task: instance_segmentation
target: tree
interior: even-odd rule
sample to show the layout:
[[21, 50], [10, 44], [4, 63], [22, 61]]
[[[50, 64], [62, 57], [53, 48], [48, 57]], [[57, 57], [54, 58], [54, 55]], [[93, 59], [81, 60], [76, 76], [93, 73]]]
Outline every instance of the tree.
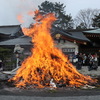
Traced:
[[85, 25], [83, 24], [85, 23], [79, 23], [81, 24], [77, 26], [76, 29], [86, 29]]
[[99, 15], [95, 15], [94, 19], [93, 17], [93, 22], [92, 26], [95, 27], [100, 28], [100, 12]]
[[60, 28], [65, 29], [73, 28], [73, 23], [72, 16], [70, 15], [66, 15], [66, 12], [64, 10], [66, 6], [64, 6], [64, 4], [59, 3], [61, 2], [57, 3], [58, 2], [53, 3], [48, 1], [44, 1], [41, 5], [38, 6], [40, 12], [44, 14], [50, 13], [54, 13], [56, 18], [58, 19], [54, 22], [54, 24], [55, 26]]
[[87, 29], [88, 29], [92, 27], [93, 22], [92, 18], [93, 19], [96, 14], [97, 16], [100, 11], [100, 9], [83, 9], [85, 10], [80, 10], [78, 14], [74, 20], [75, 26], [77, 27], [81, 25], [81, 24], [85, 26], [82, 26]]

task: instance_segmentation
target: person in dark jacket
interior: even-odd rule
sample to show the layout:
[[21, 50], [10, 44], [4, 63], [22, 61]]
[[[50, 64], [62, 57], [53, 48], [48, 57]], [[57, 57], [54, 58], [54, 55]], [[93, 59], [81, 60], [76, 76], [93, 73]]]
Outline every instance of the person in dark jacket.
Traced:
[[83, 53], [79, 53], [77, 56], [78, 60], [76, 67], [78, 70], [81, 70], [83, 61], [82, 54]]
[[2, 59], [1, 61], [0, 59], [0, 71], [4, 70], [3, 69]]

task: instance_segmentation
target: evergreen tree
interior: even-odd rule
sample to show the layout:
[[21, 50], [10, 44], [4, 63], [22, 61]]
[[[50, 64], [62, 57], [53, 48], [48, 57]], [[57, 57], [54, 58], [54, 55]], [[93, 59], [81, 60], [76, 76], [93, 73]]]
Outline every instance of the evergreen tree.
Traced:
[[77, 26], [76, 29], [86, 29], [85, 25], [83, 24], [85, 23], [79, 23], [81, 24]]
[[54, 26], [56, 26], [56, 27], [64, 29], [64, 30], [67, 29], [73, 28], [73, 20], [71, 15], [66, 15], [66, 12], [64, 10], [66, 6], [64, 6], [64, 4], [59, 3], [61, 2], [57, 3], [58, 2], [53, 3], [48, 1], [43, 1], [45, 2], [41, 3], [42, 4], [38, 6], [39, 10], [42, 14], [54, 13], [56, 18], [58, 19], [54, 22]]
[[95, 15], [95, 18], [93, 18], [93, 22], [92, 26], [95, 27], [100, 28], [100, 12], [99, 15]]

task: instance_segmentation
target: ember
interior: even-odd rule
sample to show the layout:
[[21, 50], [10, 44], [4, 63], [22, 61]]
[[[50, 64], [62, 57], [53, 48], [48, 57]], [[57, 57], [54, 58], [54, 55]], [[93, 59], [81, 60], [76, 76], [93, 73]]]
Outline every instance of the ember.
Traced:
[[[25, 35], [32, 37], [32, 41], [34, 44], [34, 48], [32, 48], [31, 53], [32, 51], [32, 55], [28, 57], [28, 58], [24, 60], [21, 66], [18, 70], [16, 75], [11, 79], [9, 80], [13, 80], [15, 82], [16, 86], [21, 88], [22, 87], [26, 87], [30, 86], [34, 88], [35, 87], [41, 88], [46, 87], [50, 87], [50, 80], [53, 79], [54, 83], [57, 84], [65, 84], [66, 86], [77, 87], [83, 86], [86, 84], [91, 85], [89, 84], [96, 83], [96, 80], [92, 79], [88, 76], [85, 76], [79, 73], [76, 69], [70, 62], [63, 53], [59, 49], [55, 47], [55, 44], [51, 36], [50, 29], [51, 29], [51, 25], [56, 19], [54, 15], [54, 14], [51, 13], [44, 16], [38, 13], [38, 15], [36, 19], [36, 22], [33, 27], [29, 29], [25, 28], [23, 30]], [[36, 12], [37, 14], [37, 11]]]

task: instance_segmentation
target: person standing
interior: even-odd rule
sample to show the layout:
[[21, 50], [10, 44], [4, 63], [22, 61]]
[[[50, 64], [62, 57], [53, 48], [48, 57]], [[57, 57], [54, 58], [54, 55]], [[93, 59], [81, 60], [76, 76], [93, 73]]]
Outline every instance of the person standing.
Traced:
[[96, 53], [94, 56], [94, 62], [93, 69], [96, 70], [97, 70], [98, 66], [98, 55]]
[[93, 66], [94, 62], [93, 55], [89, 55], [89, 62], [88, 71], [89, 71], [93, 70]]
[[0, 71], [4, 70], [3, 69], [3, 64], [1, 59], [0, 61]]
[[76, 69], [81, 70], [83, 61], [82, 54], [83, 53], [79, 53], [77, 56], [78, 60], [76, 67]]
[[86, 61], [87, 57], [85, 53], [83, 55], [83, 66], [86, 65]]

